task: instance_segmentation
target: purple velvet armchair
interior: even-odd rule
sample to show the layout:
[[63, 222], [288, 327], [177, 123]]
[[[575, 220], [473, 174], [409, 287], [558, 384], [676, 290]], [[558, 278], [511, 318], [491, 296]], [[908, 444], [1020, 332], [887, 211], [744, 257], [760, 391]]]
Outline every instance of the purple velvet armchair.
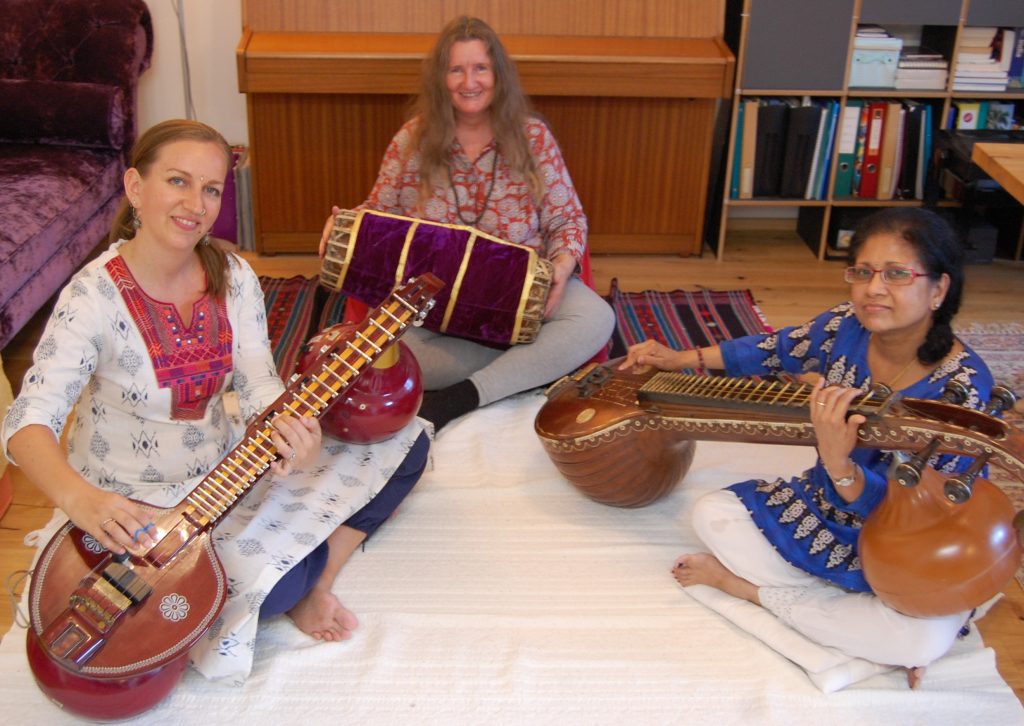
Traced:
[[144, 0], [3, 0], [0, 27], [0, 349], [60, 288], [108, 233], [123, 189], [122, 178], [136, 134], [136, 92], [139, 75], [149, 66], [153, 41], [151, 19]]

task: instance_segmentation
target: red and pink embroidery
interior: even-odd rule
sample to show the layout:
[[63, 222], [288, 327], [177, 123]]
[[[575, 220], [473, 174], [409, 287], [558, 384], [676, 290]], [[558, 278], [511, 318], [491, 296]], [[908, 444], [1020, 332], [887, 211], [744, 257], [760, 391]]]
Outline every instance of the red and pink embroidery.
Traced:
[[105, 266], [111, 276], [144, 340], [160, 387], [169, 388], [172, 396], [171, 418], [175, 420], [198, 420], [204, 417], [208, 400], [220, 390], [228, 373], [232, 370], [232, 332], [225, 303], [206, 295], [194, 304], [191, 324], [186, 327], [174, 305], [154, 300], [141, 289], [121, 257], [115, 255]]

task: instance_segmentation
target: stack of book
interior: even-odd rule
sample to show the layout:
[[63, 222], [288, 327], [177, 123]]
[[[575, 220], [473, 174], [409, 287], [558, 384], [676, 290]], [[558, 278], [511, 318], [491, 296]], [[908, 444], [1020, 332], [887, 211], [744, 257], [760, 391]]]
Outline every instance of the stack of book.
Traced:
[[895, 77], [895, 89], [930, 90], [945, 90], [948, 78], [948, 62], [941, 54], [928, 52], [908, 52], [900, 55]]
[[953, 91], [1001, 92], [1006, 90], [1015, 46], [1015, 31], [1011, 29], [1003, 29], [992, 27], [966, 27], [961, 30], [954, 72]]

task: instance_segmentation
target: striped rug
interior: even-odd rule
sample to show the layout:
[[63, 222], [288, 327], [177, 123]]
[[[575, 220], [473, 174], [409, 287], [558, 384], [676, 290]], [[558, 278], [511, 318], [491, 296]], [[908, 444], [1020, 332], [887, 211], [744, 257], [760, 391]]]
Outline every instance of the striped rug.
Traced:
[[299, 276], [289, 278], [259, 277], [267, 312], [268, 332], [272, 347], [274, 359], [279, 375], [286, 381], [294, 371], [304, 344], [310, 335], [310, 325], [315, 304], [318, 284], [316, 279]]
[[[657, 291], [625, 292], [619, 289], [617, 279], [612, 279], [607, 299], [614, 309], [617, 323], [610, 344], [610, 357], [623, 356], [628, 346], [648, 338], [654, 338], [676, 349], [713, 345], [724, 340], [772, 330], [749, 290], [719, 291], [706, 290], [661, 292]], [[304, 344], [312, 334], [342, 319], [345, 303], [345, 295], [324, 291], [316, 279], [300, 276], [281, 278], [260, 276], [267, 310], [268, 329], [279, 374], [286, 379], [293, 373]]]
[[274, 359], [279, 375], [286, 380], [293, 374], [306, 341], [317, 332], [342, 320], [346, 301], [345, 295], [340, 293], [330, 293], [319, 285], [317, 278], [300, 276], [285, 278], [260, 276], [259, 280], [263, 291], [267, 315], [268, 332], [272, 347]]
[[677, 290], [665, 292], [648, 290], [641, 292], [625, 292], [619, 289], [617, 279], [612, 278], [608, 299], [615, 312], [616, 326], [611, 343], [610, 357], [624, 356], [628, 346], [649, 338], [655, 339], [675, 349], [687, 349], [699, 346], [710, 346], [725, 340], [772, 330], [749, 290], [721, 291], [703, 290], [689, 291]]

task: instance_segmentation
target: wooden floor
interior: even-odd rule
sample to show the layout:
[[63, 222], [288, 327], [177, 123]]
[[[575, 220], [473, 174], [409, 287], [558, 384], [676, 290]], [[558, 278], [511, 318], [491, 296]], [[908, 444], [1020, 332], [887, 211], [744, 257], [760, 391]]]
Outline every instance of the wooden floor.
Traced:
[[[726, 260], [719, 261], [709, 254], [696, 259], [665, 256], [597, 256], [591, 261], [598, 291], [605, 293], [614, 277], [622, 290], [693, 288], [728, 289], [750, 288], [769, 322], [776, 327], [802, 323], [827, 307], [846, 298], [846, 287], [841, 278], [842, 262], [817, 261], [804, 244], [790, 232], [729, 231]], [[995, 264], [969, 267], [965, 300], [958, 323], [1024, 322], [1024, 264], [998, 260]], [[1004, 591], [1006, 595], [979, 624], [986, 643], [996, 649], [999, 671], [1024, 701], [1024, 590], [1013, 580]], [[51, 508], [45, 499], [13, 468], [14, 500], [10, 509], [0, 522], [0, 582], [6, 582], [11, 573], [29, 567], [32, 551], [23, 545], [24, 535], [48, 521]], [[4, 367], [16, 393], [45, 319], [41, 314], [2, 351]], [[291, 256], [261, 257], [246, 254], [258, 273], [278, 276], [317, 275], [319, 267], [315, 256]], [[8, 630], [12, 621], [12, 611], [0, 605], [0, 634]]]

